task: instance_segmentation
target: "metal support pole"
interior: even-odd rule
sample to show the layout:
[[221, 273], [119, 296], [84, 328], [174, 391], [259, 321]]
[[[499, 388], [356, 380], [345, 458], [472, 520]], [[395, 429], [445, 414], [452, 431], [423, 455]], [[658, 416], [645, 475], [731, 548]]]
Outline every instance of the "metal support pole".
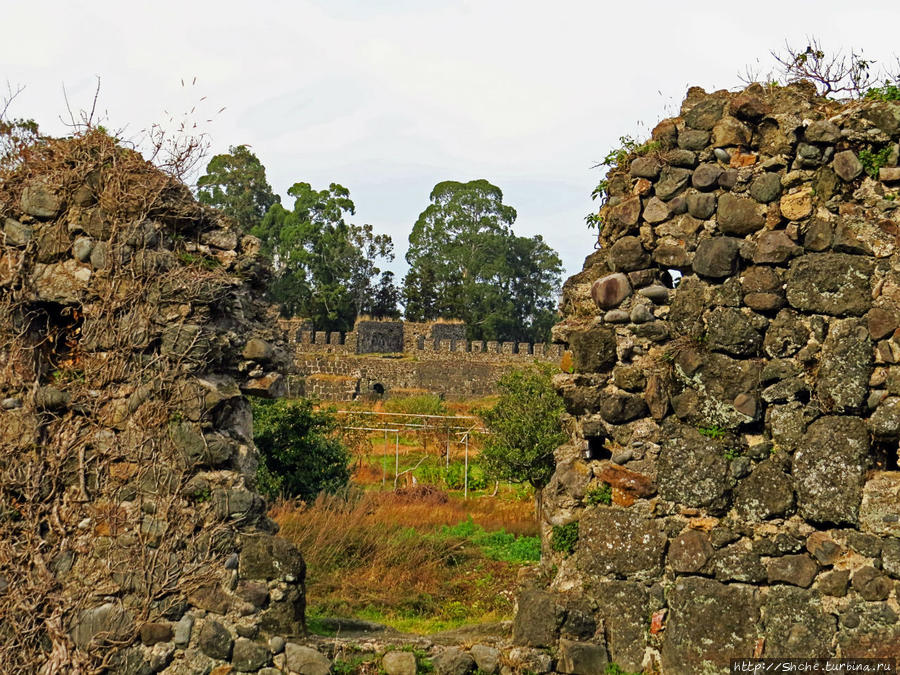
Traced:
[[468, 492], [468, 460], [469, 456], [468, 443], [468, 432], [465, 436], [465, 459], [464, 482], [464, 500], [467, 500]]
[[384, 431], [385, 448], [385, 452], [382, 463], [383, 467], [383, 472], [382, 489], [385, 489], [386, 485], [386, 463], [388, 455], [387, 434], [387, 430]]
[[395, 486], [399, 475], [399, 431], [395, 431]]

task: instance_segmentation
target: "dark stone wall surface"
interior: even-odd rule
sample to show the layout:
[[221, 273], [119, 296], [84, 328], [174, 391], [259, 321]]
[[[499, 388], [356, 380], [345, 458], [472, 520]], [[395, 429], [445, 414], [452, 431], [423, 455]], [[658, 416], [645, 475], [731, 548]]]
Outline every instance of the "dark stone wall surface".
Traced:
[[[562, 651], [583, 643], [624, 669], [678, 674], [726, 672], [731, 658], [760, 656], [900, 658], [900, 475], [897, 450], [900, 437], [900, 102], [837, 102], [818, 98], [809, 84], [780, 87], [752, 86], [739, 93], [690, 89], [679, 116], [659, 123], [650, 141], [609, 172], [598, 248], [564, 287], [563, 320], [552, 333], [571, 353], [573, 368], [554, 380], [565, 400], [572, 437], [556, 454], [557, 470], [543, 492], [544, 563], [520, 594], [515, 634], [520, 643]], [[578, 526], [578, 539], [569, 551], [554, 551], [553, 540]], [[585, 617], [596, 630], [577, 632], [569, 617]]]

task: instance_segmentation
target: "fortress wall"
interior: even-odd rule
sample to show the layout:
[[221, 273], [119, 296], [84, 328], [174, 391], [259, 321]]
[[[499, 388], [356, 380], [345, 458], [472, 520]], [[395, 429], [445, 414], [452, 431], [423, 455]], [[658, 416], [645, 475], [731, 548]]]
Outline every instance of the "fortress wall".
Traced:
[[564, 287], [564, 319], [552, 333], [571, 352], [573, 369], [554, 378], [568, 410], [571, 441], [556, 451], [556, 471], [543, 492], [544, 563], [520, 594], [513, 638], [519, 643], [553, 649], [572, 672], [590, 672], [590, 663], [613, 661], [626, 671], [727, 673], [733, 657], [900, 657], [900, 472], [897, 467], [900, 426], [900, 102], [836, 102], [817, 98], [810, 83], [782, 87], [752, 86], [739, 93], [690, 89], [679, 116], [656, 125], [651, 143], [610, 171], [598, 248]]

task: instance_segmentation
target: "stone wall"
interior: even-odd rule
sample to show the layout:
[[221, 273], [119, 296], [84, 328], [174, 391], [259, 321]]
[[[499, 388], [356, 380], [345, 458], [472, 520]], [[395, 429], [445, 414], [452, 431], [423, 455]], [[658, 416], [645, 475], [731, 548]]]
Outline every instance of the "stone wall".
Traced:
[[247, 394], [277, 396], [287, 392], [283, 373], [291, 363], [262, 292], [267, 273], [258, 256], [259, 240], [239, 234], [221, 214], [195, 203], [188, 189], [103, 133], [90, 131], [65, 140], [43, 140], [4, 167], [0, 182], [0, 671], [10, 673], [153, 673], [208, 673], [214, 666], [230, 660], [238, 671], [265, 666], [273, 660], [267, 637], [303, 632], [305, 562], [291, 544], [277, 537], [256, 489], [257, 458]]
[[291, 395], [316, 396], [324, 400], [343, 401], [353, 400], [361, 396], [402, 395], [421, 393], [439, 394], [449, 398], [479, 397], [496, 393], [496, 383], [502, 374], [514, 368], [520, 368], [536, 361], [559, 363], [564, 348], [560, 345], [465, 340], [465, 324], [458, 322], [413, 323], [394, 321], [359, 321], [352, 333], [319, 333], [293, 319], [280, 322], [294, 350], [295, 375], [291, 378]]
[[759, 656], [900, 658], [900, 473], [897, 466], [900, 431], [900, 167], [900, 103], [866, 101], [839, 103], [817, 98], [810, 84], [767, 89], [755, 84], [740, 93], [689, 91], [678, 117], [662, 121], [653, 131], [652, 143], [609, 172], [609, 200], [603, 207], [599, 247], [564, 287], [564, 320], [553, 333], [571, 352], [574, 371], [555, 376], [573, 429], [571, 442], [556, 451], [556, 472], [544, 492], [544, 567], [520, 595], [514, 637], [519, 643], [554, 648], [561, 662], [597, 652], [629, 671], [658, 668], [661, 673], [727, 672], [730, 658]]

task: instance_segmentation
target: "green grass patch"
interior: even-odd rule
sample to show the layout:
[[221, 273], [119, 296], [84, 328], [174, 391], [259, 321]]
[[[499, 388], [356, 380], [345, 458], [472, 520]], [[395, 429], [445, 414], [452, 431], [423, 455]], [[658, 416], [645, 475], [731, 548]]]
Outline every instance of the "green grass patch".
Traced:
[[475, 523], [470, 516], [467, 520], [453, 526], [444, 526], [439, 532], [439, 536], [446, 538], [455, 537], [467, 539], [481, 549], [485, 557], [495, 560], [513, 563], [526, 564], [540, 561], [540, 538], [535, 536], [517, 536], [502, 530], [490, 532], [485, 531], [481, 526]]

